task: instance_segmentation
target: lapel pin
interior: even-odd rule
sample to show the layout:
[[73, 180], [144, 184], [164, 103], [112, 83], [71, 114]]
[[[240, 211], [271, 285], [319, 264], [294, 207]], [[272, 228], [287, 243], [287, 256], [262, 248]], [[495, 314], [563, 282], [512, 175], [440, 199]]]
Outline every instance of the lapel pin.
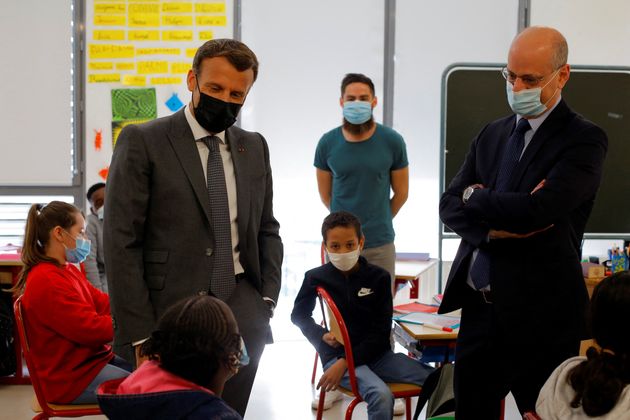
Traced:
[[245, 152], [245, 149], [243, 145], [241, 144], [239, 144], [237, 149], [239, 153]]

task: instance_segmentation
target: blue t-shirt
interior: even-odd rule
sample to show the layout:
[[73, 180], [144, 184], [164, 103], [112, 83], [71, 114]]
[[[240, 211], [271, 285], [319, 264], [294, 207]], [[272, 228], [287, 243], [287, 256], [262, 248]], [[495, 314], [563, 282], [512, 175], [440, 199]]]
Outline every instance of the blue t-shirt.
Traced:
[[377, 247], [394, 241], [394, 234], [390, 204], [391, 171], [407, 167], [408, 163], [405, 144], [402, 136], [390, 128], [377, 123], [375, 133], [368, 140], [357, 142], [349, 142], [344, 137], [340, 126], [323, 135], [317, 146], [314, 162], [315, 167], [332, 173], [332, 183], [331, 212], [345, 210], [354, 214], [359, 218], [366, 239], [365, 248]]

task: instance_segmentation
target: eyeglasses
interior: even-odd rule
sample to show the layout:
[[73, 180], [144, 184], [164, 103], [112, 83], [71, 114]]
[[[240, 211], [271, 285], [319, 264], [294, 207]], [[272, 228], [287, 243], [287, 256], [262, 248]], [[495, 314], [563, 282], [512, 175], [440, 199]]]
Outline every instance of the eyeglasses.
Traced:
[[[530, 88], [536, 87], [539, 84], [550, 75], [542, 76], [526, 75], [520, 76], [508, 70], [505, 66], [501, 71], [502, 76], [512, 85], [516, 82], [517, 79], [521, 79], [522, 83], [526, 86]], [[554, 74], [557, 70], [556, 70], [550, 74]]]

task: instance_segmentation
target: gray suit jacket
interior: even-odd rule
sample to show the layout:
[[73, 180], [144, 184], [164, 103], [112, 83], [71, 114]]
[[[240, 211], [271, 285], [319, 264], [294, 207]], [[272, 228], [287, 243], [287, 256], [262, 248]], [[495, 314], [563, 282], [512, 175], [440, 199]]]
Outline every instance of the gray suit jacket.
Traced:
[[[175, 114], [143, 124], [126, 126], [121, 132], [115, 147], [108, 177], [104, 232], [106, 267], [117, 348], [148, 337], [154, 328], [157, 320], [171, 304], [185, 297], [208, 292], [212, 273], [214, 240], [210, 217], [210, 204], [202, 166], [192, 132], [182, 109]], [[272, 202], [272, 179], [267, 142], [260, 134], [248, 132], [232, 126], [225, 132], [233, 159], [237, 188], [240, 261], [250, 282], [261, 295], [277, 300], [280, 288], [283, 248], [279, 233], [279, 225], [273, 215]], [[262, 314], [252, 313], [253, 318]]]

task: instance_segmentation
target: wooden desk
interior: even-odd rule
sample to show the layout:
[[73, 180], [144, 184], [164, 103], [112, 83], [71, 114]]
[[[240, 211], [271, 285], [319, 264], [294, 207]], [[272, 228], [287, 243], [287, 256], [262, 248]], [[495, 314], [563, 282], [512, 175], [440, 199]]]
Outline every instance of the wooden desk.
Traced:
[[[397, 290], [399, 285], [410, 284], [409, 295], [410, 300], [420, 299], [423, 300], [431, 299], [437, 292], [437, 267], [438, 259], [432, 258], [426, 261], [400, 260], [396, 260], [395, 265], [395, 286]], [[404, 303], [402, 302], [396, 302], [395, 304]]]
[[[16, 374], [9, 376], [0, 376], [0, 384], [30, 384], [31, 382], [26, 367], [23, 362], [21, 344], [17, 332], [17, 327], [14, 320], [14, 340], [13, 342], [16, 361]], [[14, 256], [0, 255], [0, 283], [7, 288], [16, 283], [19, 274], [23, 265], [18, 256]], [[0, 291], [3, 295], [0, 298], [11, 299], [11, 311], [13, 310], [12, 305], [14, 301], [7, 292]], [[11, 281], [7, 282], [8, 276], [11, 276]]]
[[413, 324], [395, 321], [397, 324], [401, 326], [404, 331], [416, 340], [418, 340], [418, 345], [426, 347], [444, 347], [444, 357], [442, 363], [448, 363], [452, 361], [449, 358], [450, 351], [456, 347], [456, 342], [458, 334], [459, 328], [455, 329], [451, 332], [442, 331], [432, 328], [425, 327], [422, 325]]

